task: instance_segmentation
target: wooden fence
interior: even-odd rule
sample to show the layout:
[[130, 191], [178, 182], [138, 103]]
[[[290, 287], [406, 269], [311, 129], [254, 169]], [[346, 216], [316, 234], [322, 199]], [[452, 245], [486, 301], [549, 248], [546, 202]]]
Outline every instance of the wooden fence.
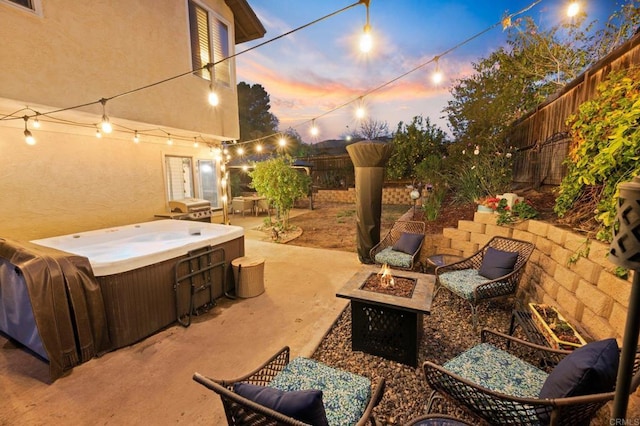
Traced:
[[640, 65], [640, 34], [636, 34], [629, 40], [597, 63], [557, 93], [536, 107], [537, 108], [515, 123], [508, 138], [508, 144], [518, 149], [514, 158], [513, 183], [525, 184], [537, 187], [544, 185], [559, 185], [566, 173], [566, 167], [563, 163], [568, 153], [570, 139], [566, 122], [569, 116], [577, 112], [580, 104], [592, 98], [596, 92], [597, 85], [612, 71]]

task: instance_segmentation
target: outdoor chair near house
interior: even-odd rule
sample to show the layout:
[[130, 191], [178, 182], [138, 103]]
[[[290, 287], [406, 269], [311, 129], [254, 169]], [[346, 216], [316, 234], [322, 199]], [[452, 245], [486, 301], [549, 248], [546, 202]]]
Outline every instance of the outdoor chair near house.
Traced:
[[435, 271], [436, 279], [434, 298], [438, 291], [443, 288], [447, 289], [453, 294], [467, 301], [471, 307], [473, 326], [477, 328], [478, 320], [477, 309], [480, 302], [490, 300], [495, 298], [515, 296], [518, 285], [524, 271], [527, 262], [535, 246], [529, 242], [510, 238], [495, 236], [485, 246], [471, 256], [453, 263], [437, 267]]
[[268, 199], [264, 198], [257, 201], [257, 205], [256, 206], [258, 213], [263, 212], [267, 213], [267, 215], [271, 216], [272, 207], [270, 202]]
[[[485, 329], [481, 333], [481, 343], [462, 353], [441, 366], [428, 361], [423, 364], [425, 379], [432, 391], [427, 404], [427, 413], [431, 413], [436, 399], [443, 398], [460, 406], [473, 416], [478, 417], [494, 425], [588, 425], [599, 409], [614, 398], [620, 351], [614, 338], [592, 342], [571, 352], [537, 345], [505, 334]], [[540, 352], [547, 352], [561, 357], [561, 361], [553, 368], [545, 371], [538, 368]], [[634, 393], [640, 382], [640, 354], [636, 354], [630, 392]]]
[[298, 357], [290, 361], [290, 347], [284, 347], [263, 364], [251, 373], [233, 380], [221, 380], [208, 378], [198, 373], [194, 374], [193, 379], [219, 395], [222, 401], [228, 424], [241, 426], [252, 425], [332, 425], [349, 424], [356, 425], [375, 424], [372, 411], [382, 397], [384, 389], [384, 378], [374, 386], [368, 378], [342, 370], [334, 368], [308, 358]]
[[231, 204], [232, 206], [232, 213], [240, 212], [244, 216], [245, 211], [249, 210], [251, 212], [253, 208], [254, 204], [252, 200], [249, 200], [242, 197], [234, 197]]
[[416, 258], [419, 253], [423, 243], [425, 235], [425, 223], [418, 221], [396, 221], [383, 239], [370, 250], [370, 257], [376, 264], [383, 265], [385, 264], [393, 268], [407, 270], [413, 270]]

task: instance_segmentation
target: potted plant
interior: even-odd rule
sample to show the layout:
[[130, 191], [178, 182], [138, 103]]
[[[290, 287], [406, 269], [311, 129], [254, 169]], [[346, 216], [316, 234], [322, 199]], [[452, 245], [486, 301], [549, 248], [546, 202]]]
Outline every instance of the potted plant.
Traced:
[[533, 321], [539, 331], [552, 348], [570, 350], [583, 346], [586, 342], [584, 339], [564, 317], [559, 313], [555, 307], [545, 304], [529, 303], [529, 308], [531, 312]]

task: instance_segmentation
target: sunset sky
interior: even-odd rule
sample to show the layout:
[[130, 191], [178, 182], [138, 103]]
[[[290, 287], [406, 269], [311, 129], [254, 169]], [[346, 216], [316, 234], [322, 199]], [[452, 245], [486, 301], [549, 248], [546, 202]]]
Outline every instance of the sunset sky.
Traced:
[[[237, 60], [237, 81], [263, 85], [270, 96], [272, 111], [280, 120], [280, 131], [293, 126], [306, 143], [343, 137], [360, 126], [354, 111], [362, 95], [396, 78], [499, 22], [506, 15], [517, 12], [533, 4], [535, 0], [370, 0], [370, 22], [374, 39], [374, 48], [367, 56], [359, 52], [358, 44], [366, 19], [366, 7], [360, 5], [240, 56]], [[436, 67], [433, 62], [397, 81], [362, 98], [369, 118], [388, 123], [389, 129], [395, 131], [399, 122], [409, 123], [414, 116], [423, 115], [447, 132], [447, 123], [442, 110], [450, 99], [449, 88], [456, 79], [469, 75], [472, 64], [504, 43], [506, 37], [500, 25], [439, 59], [439, 67], [446, 77], [437, 87], [430, 78]], [[347, 6], [356, 1], [340, 0], [306, 1], [279, 0], [248, 0], [267, 31], [264, 38], [237, 46], [237, 53]], [[543, 0], [521, 16], [530, 16], [544, 28], [568, 19], [566, 14], [567, 0]], [[587, 22], [596, 18], [601, 26], [613, 11], [619, 8], [620, 0], [582, 0], [582, 6], [588, 15]], [[314, 138], [309, 132], [311, 119], [315, 119], [320, 134]], [[346, 103], [350, 104], [333, 112], [328, 112]]]

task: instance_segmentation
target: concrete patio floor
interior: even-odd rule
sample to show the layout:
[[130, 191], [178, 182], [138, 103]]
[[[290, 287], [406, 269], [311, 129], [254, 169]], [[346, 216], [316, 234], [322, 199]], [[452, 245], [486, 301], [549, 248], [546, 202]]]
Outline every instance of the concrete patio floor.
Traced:
[[[136, 344], [112, 352], [76, 367], [66, 376], [48, 385], [48, 366], [0, 336], [0, 425], [37, 425], [66, 424], [79, 425], [198, 424], [219, 425], [226, 424], [219, 397], [190, 379], [195, 371], [216, 378], [232, 378], [252, 370], [283, 346], [290, 345], [293, 355], [310, 356], [349, 301], [335, 297], [336, 292], [360, 267], [357, 254], [276, 244], [262, 241], [262, 233], [252, 229], [262, 223], [263, 217], [231, 216], [231, 224], [245, 227], [245, 254], [265, 257], [265, 293], [255, 298], [233, 300], [222, 298], [210, 312], [195, 319], [189, 329], [174, 325]], [[306, 210], [295, 210], [291, 215], [304, 214]]]

